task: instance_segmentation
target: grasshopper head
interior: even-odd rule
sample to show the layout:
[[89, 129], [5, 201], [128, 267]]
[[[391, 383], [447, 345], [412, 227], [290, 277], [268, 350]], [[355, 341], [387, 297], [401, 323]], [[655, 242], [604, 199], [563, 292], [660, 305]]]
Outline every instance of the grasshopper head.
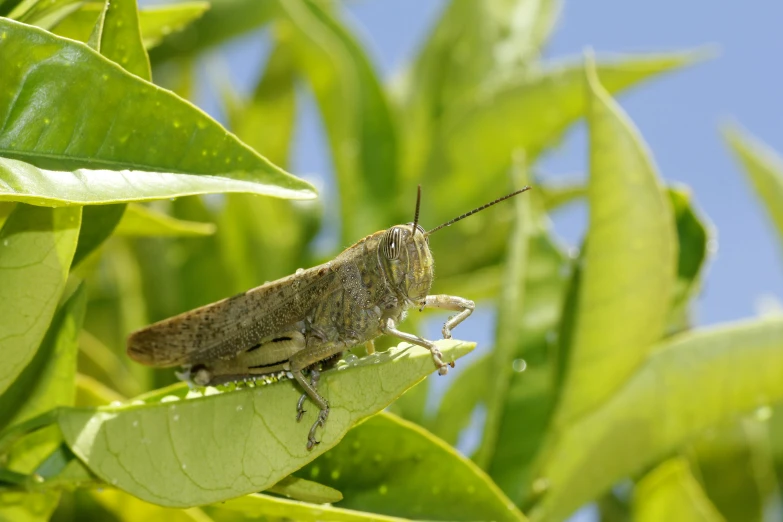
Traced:
[[421, 186], [418, 190], [414, 222], [403, 225], [396, 225], [383, 232], [378, 248], [380, 258], [388, 280], [393, 288], [404, 298], [415, 303], [421, 301], [428, 293], [433, 281], [433, 269], [434, 263], [429, 247], [428, 239], [429, 235], [500, 202], [527, 191], [531, 187], [525, 187], [505, 196], [501, 197], [452, 219], [428, 231], [424, 230], [418, 223], [421, 195]]
[[407, 299], [415, 302], [424, 298], [429, 291], [433, 280], [433, 269], [434, 263], [424, 229], [416, 223], [393, 226], [384, 232], [379, 244], [379, 255], [387, 277], [392, 286]]

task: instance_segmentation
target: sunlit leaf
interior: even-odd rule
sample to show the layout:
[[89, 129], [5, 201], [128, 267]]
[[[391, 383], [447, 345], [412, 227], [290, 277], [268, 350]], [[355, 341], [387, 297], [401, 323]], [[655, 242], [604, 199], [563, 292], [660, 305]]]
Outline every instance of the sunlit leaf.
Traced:
[[418, 181], [422, 173], [433, 139], [439, 134], [441, 119], [450, 112], [463, 110], [465, 104], [473, 104], [476, 97], [492, 86], [496, 89], [512, 77], [522, 74], [539, 54], [542, 45], [549, 36], [560, 9], [559, 0], [486, 0], [478, 2], [470, 0], [452, 0], [445, 8], [410, 70], [405, 74], [399, 119], [404, 130], [401, 134], [404, 151], [404, 162], [401, 174], [411, 180]]
[[[154, 6], [139, 9], [138, 14], [142, 40], [146, 49], [148, 50], [160, 44], [167, 35], [181, 31], [191, 23], [203, 15], [210, 5], [208, 2], [197, 2], [183, 2], [175, 4]], [[55, 34], [75, 40], [86, 42], [104, 5], [96, 3], [86, 3], [79, 8], [79, 10], [68, 16], [51, 29]]]
[[783, 160], [778, 153], [743, 129], [735, 125], [724, 127], [723, 135], [728, 144], [743, 167], [757, 195], [764, 205], [781, 238], [783, 238]]
[[561, 322], [572, 269], [570, 260], [554, 239], [545, 222], [537, 222], [532, 228], [525, 295], [524, 311], [520, 320], [523, 326], [514, 360], [509, 365], [513, 371], [504, 404], [493, 457], [487, 469], [490, 475], [512, 500], [520, 504], [533, 480], [531, 466], [542, 446], [548, 432], [558, 392], [556, 374], [559, 352]]
[[[711, 224], [698, 209], [688, 188], [673, 186], [668, 189], [668, 195], [672, 205], [677, 232], [679, 246], [678, 251], [677, 276], [668, 330], [675, 331], [686, 328], [689, 322], [691, 301], [696, 296], [700, 289], [707, 262], [710, 245], [715, 233]], [[586, 197], [588, 189], [584, 183], [571, 181], [563, 183], [536, 184], [536, 193], [542, 196], [544, 205], [549, 211]]]
[[729, 427], [709, 431], [695, 442], [692, 450], [694, 471], [703, 484], [704, 490], [710, 500], [728, 522], [743, 522], [764, 521], [769, 507], [773, 504], [778, 493], [778, 484], [775, 475], [773, 455], [770, 446], [767, 415], [772, 415], [771, 407], [762, 407], [756, 413], [756, 418], [743, 419]]
[[83, 209], [83, 223], [79, 233], [79, 238], [76, 251], [73, 261], [74, 266], [78, 264], [101, 245], [114, 231], [117, 226], [121, 221], [125, 212], [125, 205], [102, 205], [98, 206], [88, 206]]
[[405, 519], [384, 516], [373, 513], [365, 513], [329, 506], [310, 504], [303, 502], [273, 497], [261, 494], [253, 494], [206, 507], [205, 511], [217, 522], [233, 522], [237, 520], [278, 520], [291, 519], [303, 522], [319, 522], [325, 520], [337, 522], [403, 522]]
[[341, 507], [407, 518], [431, 520], [498, 520], [519, 521], [524, 519], [516, 508], [475, 464], [461, 456], [452, 448], [418, 426], [390, 414], [381, 413], [370, 418], [350, 431], [338, 445], [298, 472], [299, 476], [318, 481], [340, 490], [345, 498], [337, 505]]
[[564, 431], [545, 454], [537, 475], [542, 497], [531, 517], [535, 520], [559, 520], [579, 506], [605, 491], [619, 480], [639, 471], [678, 447], [707, 428], [727, 422], [754, 409], [783, 400], [783, 381], [779, 377], [779, 369], [783, 363], [783, 319], [774, 318], [745, 322], [678, 335], [652, 352], [632, 377], [607, 401]]
[[55, 209], [17, 205], [0, 232], [0, 351], [3, 355], [3, 363], [0, 367], [0, 395], [5, 392], [34, 356], [54, 314], [57, 303], [63, 290], [76, 246], [81, 217], [81, 208], [69, 208]]
[[136, 522], [142, 520], [146, 522], [210, 522], [211, 518], [198, 508], [180, 509], [174, 509], [162, 507], [145, 502], [123, 492], [109, 488], [91, 494], [95, 500], [114, 515], [119, 521], [130, 522]]
[[[429, 351], [418, 347], [402, 346], [397, 349], [362, 360], [356, 366], [330, 370], [322, 373], [319, 391], [331, 404], [331, 413], [324, 430], [319, 430], [320, 444], [311, 451], [306, 450], [307, 433], [315, 414], [313, 408], [298, 424], [295, 419], [295, 405], [301, 393], [292, 381], [285, 380], [272, 385], [184, 400], [92, 409], [61, 410], [59, 425], [70, 448], [95, 474], [108, 483], [149, 502], [172, 507], [203, 505], [266, 489], [337, 444], [353, 424], [383, 408], [408, 388], [435, 370]], [[446, 360], [452, 360], [472, 350], [473, 344], [453, 341], [438, 342]], [[204, 438], [206, 429], [213, 435]]]
[[180, 220], [163, 213], [138, 204], [130, 204], [115, 229], [114, 233], [121, 236], [200, 236], [213, 234], [216, 228], [214, 224]]
[[[509, 238], [502, 277], [503, 283], [498, 302], [498, 318], [495, 347], [492, 353], [488, 369], [491, 385], [487, 387], [485, 396], [486, 418], [484, 422], [481, 445], [473, 458], [484, 470], [488, 467], [494, 454], [508, 392], [514, 372], [513, 363], [517, 356], [523, 337], [524, 325], [520, 319], [525, 308], [525, 291], [527, 284], [528, 261], [530, 255], [531, 241], [537, 233], [535, 221], [541, 218], [535, 215], [529, 194], [523, 194], [514, 200], [515, 216]], [[515, 185], [519, 187], [524, 186], [526, 180], [525, 165], [515, 165]]]
[[438, 409], [436, 417], [429, 427], [437, 435], [449, 444], [456, 445], [460, 434], [468, 425], [475, 408], [485, 400], [486, 392], [486, 383], [490, 381], [490, 359], [488, 355], [471, 363], [464, 371], [460, 372], [449, 386]]
[[24, 23], [37, 26], [45, 29], [49, 29], [78, 9], [84, 0], [25, 0], [17, 5], [15, 9], [8, 14], [8, 17]]
[[89, 376], [81, 374], [77, 374], [76, 381], [76, 396], [75, 405], [81, 407], [93, 407], [106, 405], [114, 401], [123, 401], [124, 397], [112, 389], [104, 385], [95, 379]]
[[200, 18], [177, 34], [173, 34], [152, 51], [150, 57], [154, 65], [173, 59], [189, 58], [206, 49], [221, 43], [233, 37], [263, 26], [277, 15], [276, 2], [270, 1], [246, 0], [211, 0], [209, 10]]
[[672, 205], [678, 240], [677, 278], [668, 323], [668, 332], [683, 330], [690, 326], [690, 308], [692, 301], [701, 289], [711, 243], [715, 234], [712, 226], [697, 209], [690, 193], [686, 189], [674, 187], [669, 189], [668, 194]]
[[[84, 314], [85, 296], [84, 287], [80, 286], [63, 304], [55, 315], [44, 339], [34, 358], [8, 390], [0, 398], [0, 428], [7, 425], [20, 423], [56, 407], [73, 405], [75, 397], [75, 385], [77, 338]], [[60, 436], [50, 427], [24, 438], [8, 448], [8, 452], [2, 458], [4, 468], [25, 474], [30, 474], [39, 467], [39, 463], [60, 444]], [[46, 519], [57, 504], [59, 493], [51, 491], [12, 493], [0, 492], [0, 520]]]
[[0, 398], [0, 428], [27, 420], [59, 406], [73, 406], [75, 397], [75, 381], [78, 344], [78, 335], [83, 321], [86, 298], [84, 287], [80, 285], [55, 314], [44, 338], [34, 357], [7, 391]]
[[296, 500], [318, 504], [333, 503], [338, 502], [343, 499], [341, 492], [335, 489], [316, 482], [292, 476], [288, 476], [279, 482], [265, 491]]
[[139, 25], [139, 19], [136, 0], [111, 0], [108, 4], [103, 21], [103, 29], [100, 34], [100, 41], [96, 48], [101, 54], [131, 73], [147, 81], [151, 81], [151, 75], [149, 59], [142, 43]]
[[0, 155], [11, 156], [47, 169], [112, 169], [116, 172], [79, 171], [54, 173], [50, 170], [38, 170], [24, 163], [4, 159], [0, 171], [0, 199], [54, 204], [117, 202], [211, 192], [242, 191], [281, 197], [305, 198], [313, 196], [308, 184], [286, 173], [247, 147], [205, 114], [175, 95], [126, 72], [84, 45], [10, 20], [0, 19], [0, 67], [4, 68], [3, 84], [6, 88], [0, 98]]
[[167, 35], [179, 32], [201, 17], [211, 6], [211, 2], [201, 1], [193, 1], [189, 2], [180, 2], [175, 4], [151, 6], [139, 10], [139, 23], [143, 42], [146, 49], [150, 49], [160, 44]]
[[693, 476], [685, 460], [676, 458], [665, 461], [645, 476], [637, 485], [634, 492], [634, 504], [633, 508], [634, 520], [640, 522], [658, 522], [666, 520], [675, 520], [685, 522], [720, 522], [724, 520], [711, 503], [698, 483]]
[[588, 62], [587, 74], [589, 88], [588, 121], [590, 136], [589, 227], [586, 240], [587, 247], [573, 332], [568, 349], [566, 376], [555, 422], [559, 428], [598, 405], [622, 384], [645, 358], [652, 345], [663, 336], [673, 296], [676, 273], [677, 249], [676, 232], [672, 209], [649, 152], [637, 130], [599, 82], [593, 64]]
[[[436, 164], [426, 172], [428, 178], [437, 183], [436, 192], [450, 192], [445, 188], [447, 184], [453, 185], [459, 180], [460, 190], [469, 193], [473, 191], [486, 200], [496, 191], [494, 180], [500, 180], [511, 164], [515, 151], [523, 149], [529, 162], [534, 162], [544, 149], [557, 143], [569, 126], [585, 115], [587, 107], [584, 95], [584, 76], [582, 64], [571, 62], [546, 66], [528, 78], [490, 94], [461, 112], [453, 114], [444, 125], [445, 131], [436, 151]], [[703, 53], [684, 52], [659, 55], [638, 55], [597, 63], [597, 71], [601, 84], [611, 93], [619, 92], [664, 73], [690, 65], [703, 58]], [[459, 201], [444, 200], [438, 209], [440, 218], [457, 214]], [[478, 172], [475, 165], [481, 166]]]

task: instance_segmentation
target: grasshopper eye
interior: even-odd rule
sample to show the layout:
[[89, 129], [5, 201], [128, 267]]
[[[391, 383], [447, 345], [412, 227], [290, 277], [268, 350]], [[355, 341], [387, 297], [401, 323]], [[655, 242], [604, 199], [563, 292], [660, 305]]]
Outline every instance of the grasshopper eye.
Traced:
[[382, 251], [385, 257], [389, 259], [397, 259], [399, 255], [401, 247], [401, 230], [397, 227], [393, 227], [386, 232], [381, 245]]

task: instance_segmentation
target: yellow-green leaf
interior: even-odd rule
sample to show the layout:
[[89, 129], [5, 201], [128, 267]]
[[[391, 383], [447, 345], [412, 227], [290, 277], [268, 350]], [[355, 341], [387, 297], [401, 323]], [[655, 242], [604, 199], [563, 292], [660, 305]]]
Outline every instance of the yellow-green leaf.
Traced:
[[[302, 392], [290, 381], [227, 393], [212, 394], [184, 400], [152, 402], [94, 409], [63, 409], [59, 415], [59, 425], [70, 448], [100, 479], [146, 501], [169, 507], [187, 507], [221, 501], [268, 488], [337, 444], [352, 425], [383, 408], [410, 387], [434, 371], [431, 354], [423, 348], [402, 345], [395, 349], [363, 359], [357, 365], [343, 365], [322, 374], [318, 390], [331, 404], [331, 412], [326, 427], [318, 432], [321, 443], [311, 451], [306, 450], [307, 433], [318, 411], [311, 406], [301, 422], [296, 422], [296, 403]], [[452, 360], [471, 351], [474, 344], [454, 341], [437, 342], [446, 360]], [[188, 390], [179, 387], [181, 396]]]
[[419, 426], [388, 413], [379, 413], [352, 429], [338, 445], [299, 471], [297, 475], [317, 481], [340, 490], [345, 498], [337, 505], [344, 508], [414, 519], [462, 521], [480, 520], [511, 521], [522, 522], [524, 518], [517, 508], [475, 464], [457, 453], [454, 449]]
[[325, 520], [336, 522], [404, 522], [405, 519], [391, 517], [370, 513], [366, 513], [329, 506], [311, 504], [298, 501], [277, 498], [261, 494], [253, 494], [207, 507], [206, 510], [216, 522], [235, 522], [240, 516], [239, 520], [295, 520], [301, 522], [320, 522]]
[[0, 351], [3, 355], [3, 363], [0, 367], [0, 395], [5, 392], [34, 356], [47, 330], [64, 287], [76, 246], [81, 218], [81, 208], [76, 207], [56, 209], [17, 205], [0, 232]]
[[637, 130], [599, 82], [591, 61], [587, 66], [588, 98], [588, 123], [590, 134], [590, 178], [588, 187], [589, 221], [582, 278], [568, 354], [566, 373], [556, 419], [557, 426], [561, 427], [600, 404], [625, 381], [645, 358], [653, 344], [663, 336], [674, 291], [677, 256], [677, 239], [672, 208], [648, 150]]
[[[241, 142], [204, 113], [172, 93], [132, 75], [83, 44], [7, 19], [0, 19], [0, 68], [4, 71], [0, 96], [0, 156], [13, 157], [26, 162], [3, 160], [0, 170], [0, 199], [30, 202], [103, 203], [174, 197], [178, 195], [214, 192], [241, 191], [287, 198], [308, 198], [313, 196], [312, 187], [275, 166]], [[108, 169], [104, 173], [76, 169]]]
[[783, 158], [771, 148], [737, 125], [724, 127], [723, 134], [725, 139], [744, 169], [757, 195], [764, 205], [773, 223], [778, 231], [779, 236], [783, 241]]
[[777, 318], [743, 322], [679, 335], [652, 352], [633, 376], [606, 402], [573, 424], [554, 441], [541, 460], [536, 481], [542, 496], [531, 516], [534, 520], [560, 520], [584, 503], [604, 492], [621, 479], [639, 472], [710, 427], [720, 425], [748, 412], [783, 400], [783, 381], [780, 377], [780, 369], [783, 365], [783, 319]]
[[638, 482], [634, 491], [633, 520], [637, 522], [659, 522], [668, 520], [682, 522], [723, 522], [723, 518], [709, 500], [691, 472], [686, 460], [675, 458], [663, 462]]
[[184, 236], [201, 236], [214, 234], [216, 228], [214, 224], [187, 221], [178, 219], [144, 206], [136, 204], [129, 204], [114, 232], [115, 234], [123, 236], [154, 236], [161, 237]]
[[[183, 2], [175, 4], [151, 6], [139, 9], [138, 14], [141, 35], [144, 47], [148, 50], [160, 44], [167, 35], [181, 31], [191, 23], [201, 17], [210, 6], [209, 2]], [[66, 17], [50, 30], [60, 36], [83, 42], [87, 41], [104, 5], [91, 2], [83, 5], [76, 11]]]

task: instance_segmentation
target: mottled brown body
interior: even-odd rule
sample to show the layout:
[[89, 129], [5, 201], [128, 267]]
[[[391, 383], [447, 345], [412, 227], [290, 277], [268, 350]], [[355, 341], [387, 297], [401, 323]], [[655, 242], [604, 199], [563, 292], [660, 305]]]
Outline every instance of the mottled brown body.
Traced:
[[[426, 241], [408, 242], [408, 249], [392, 261], [381, 254], [380, 245], [387, 231], [383, 230], [364, 238], [338, 255], [334, 260], [250, 290], [244, 293], [162, 321], [132, 334], [128, 341], [128, 353], [135, 361], [152, 366], [207, 365], [216, 360], [228, 361], [259, 350], [258, 345], [268, 346], [260, 354], [243, 356], [253, 366], [269, 366], [258, 372], [240, 372], [236, 377], [280, 371], [270, 365], [282, 365], [299, 351], [308, 353], [302, 364], [284, 368], [297, 370], [379, 336], [387, 318], [399, 323], [406, 309], [419, 303], [427, 294], [433, 281], [433, 260]], [[299, 345], [284, 342], [296, 332], [303, 336]], [[222, 364], [241, 371], [241, 365]], [[408, 226], [402, 234], [410, 234]]]

